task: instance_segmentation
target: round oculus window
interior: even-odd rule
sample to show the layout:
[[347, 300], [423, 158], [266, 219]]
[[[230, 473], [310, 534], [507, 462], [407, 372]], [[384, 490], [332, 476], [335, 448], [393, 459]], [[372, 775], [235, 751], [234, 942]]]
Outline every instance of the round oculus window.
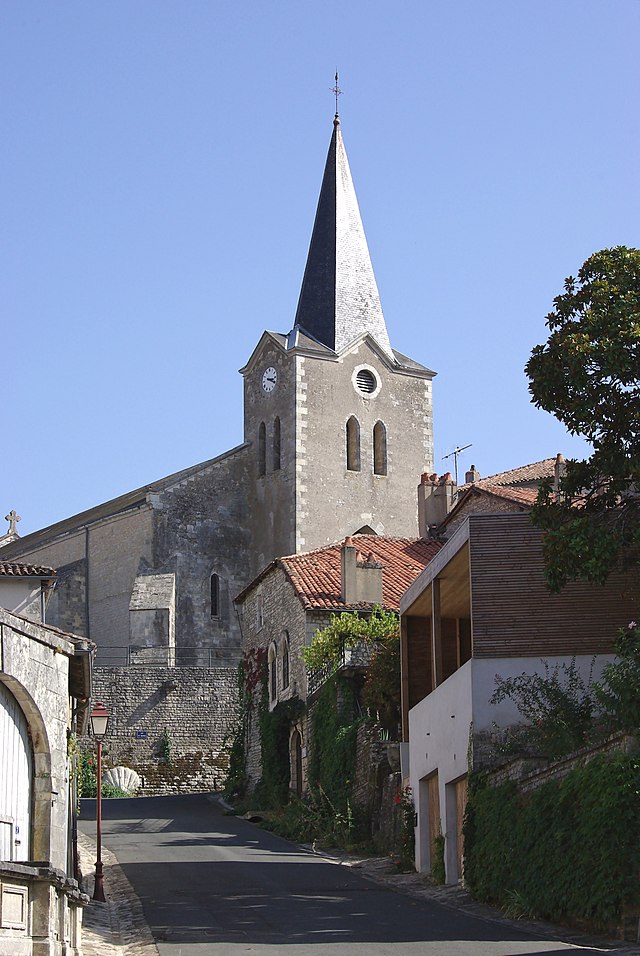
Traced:
[[372, 371], [366, 368], [362, 368], [357, 373], [355, 379], [355, 385], [357, 390], [363, 394], [371, 394], [376, 391], [378, 384], [377, 378]]

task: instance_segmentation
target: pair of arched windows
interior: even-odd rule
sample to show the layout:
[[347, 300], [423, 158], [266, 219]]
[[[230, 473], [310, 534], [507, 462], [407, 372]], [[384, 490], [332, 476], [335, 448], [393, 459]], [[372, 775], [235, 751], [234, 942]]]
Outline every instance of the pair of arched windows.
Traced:
[[268, 658], [269, 692], [270, 701], [274, 704], [277, 699], [278, 693], [278, 657], [280, 657], [281, 686], [283, 690], [289, 688], [290, 678], [289, 643], [289, 636], [286, 630], [282, 636], [279, 646], [279, 653], [275, 643], [271, 643], [269, 647]]
[[[346, 425], [346, 446], [347, 470], [354, 471], [361, 471], [360, 431], [360, 424], [355, 416], [351, 416]], [[383, 476], [387, 474], [387, 447], [386, 426], [379, 420], [373, 427], [373, 468], [374, 474]]]
[[[258, 431], [258, 472], [259, 476], [265, 476], [267, 469], [267, 432], [265, 423], [261, 421]], [[272, 441], [272, 471], [278, 471], [281, 467], [281, 423], [279, 417], [275, 417], [273, 424]]]

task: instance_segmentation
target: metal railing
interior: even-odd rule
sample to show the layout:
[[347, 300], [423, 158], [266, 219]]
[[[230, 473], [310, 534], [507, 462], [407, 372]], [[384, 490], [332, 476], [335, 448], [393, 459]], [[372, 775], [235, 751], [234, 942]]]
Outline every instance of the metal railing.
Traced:
[[107, 667], [200, 667], [207, 668], [235, 666], [239, 658], [238, 654], [234, 655], [211, 647], [179, 646], [158, 646], [148, 647], [140, 645], [129, 644], [120, 646], [98, 646], [95, 665]]
[[329, 662], [322, 667], [308, 672], [307, 679], [307, 688], [309, 696], [313, 694], [332, 676], [343, 668], [354, 667], [366, 668], [370, 662], [375, 645], [369, 642], [361, 641], [351, 647], [343, 647], [339, 658], [335, 661]]

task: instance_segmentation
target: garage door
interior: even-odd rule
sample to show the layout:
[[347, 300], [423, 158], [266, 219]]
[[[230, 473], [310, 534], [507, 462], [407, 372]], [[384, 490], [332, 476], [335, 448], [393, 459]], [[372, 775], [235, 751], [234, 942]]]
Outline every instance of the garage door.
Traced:
[[4, 684], [0, 681], [0, 859], [4, 861], [11, 860], [24, 861], [30, 858], [30, 821], [32, 801], [33, 758], [26, 719], [14, 696]]

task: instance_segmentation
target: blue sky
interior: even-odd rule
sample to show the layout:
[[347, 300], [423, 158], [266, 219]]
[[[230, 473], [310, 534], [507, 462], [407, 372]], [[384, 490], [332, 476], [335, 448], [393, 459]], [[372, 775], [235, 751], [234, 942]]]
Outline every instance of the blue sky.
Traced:
[[51, 3], [5, 0], [0, 6], [2, 169], [0, 180], [0, 305], [3, 320], [4, 448], [0, 514], [17, 509], [22, 535], [223, 451], [242, 441], [242, 381], [238, 373], [265, 328], [285, 332], [292, 326], [333, 117], [333, 72], [340, 67], [342, 128], [393, 347], [438, 371], [434, 402], [437, 471], [455, 445], [474, 444], [460, 461], [486, 474], [556, 454], [582, 457], [586, 448], [549, 415], [531, 407], [523, 367], [533, 346], [546, 338], [544, 319], [563, 283], [593, 251], [614, 245], [640, 246], [639, 148], [640, 4], [637, 0], [440, 0], [242, 3], [153, 0]]

